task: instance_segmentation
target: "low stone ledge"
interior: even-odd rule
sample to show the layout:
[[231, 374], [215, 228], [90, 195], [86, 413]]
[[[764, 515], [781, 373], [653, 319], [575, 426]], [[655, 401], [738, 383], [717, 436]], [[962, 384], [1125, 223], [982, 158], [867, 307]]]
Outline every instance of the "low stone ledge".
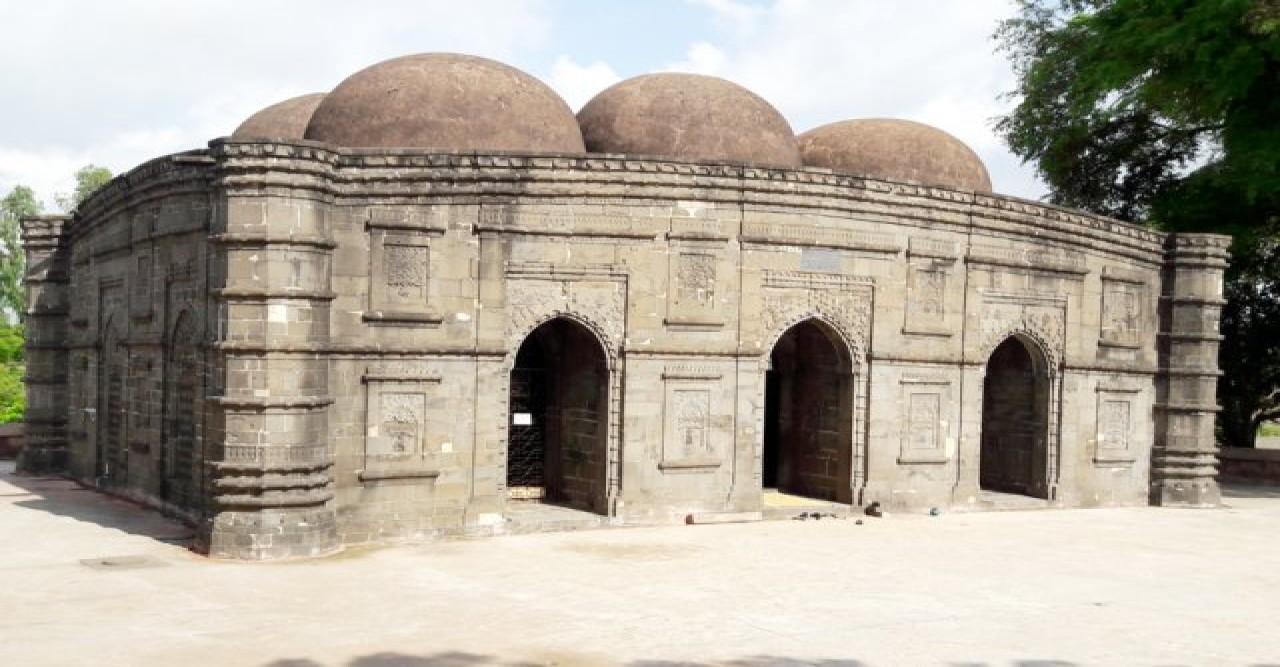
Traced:
[[1218, 453], [1220, 479], [1230, 481], [1239, 481], [1260, 482], [1272, 484], [1280, 484], [1280, 450], [1222, 447]]
[[658, 465], [659, 469], [665, 472], [693, 472], [714, 470], [721, 466], [721, 461], [717, 459], [679, 459], [677, 460], [667, 460], [661, 461]]
[[360, 481], [365, 482], [411, 479], [434, 479], [440, 477], [441, 471], [437, 469], [385, 469], [381, 470], [357, 470], [357, 476]]

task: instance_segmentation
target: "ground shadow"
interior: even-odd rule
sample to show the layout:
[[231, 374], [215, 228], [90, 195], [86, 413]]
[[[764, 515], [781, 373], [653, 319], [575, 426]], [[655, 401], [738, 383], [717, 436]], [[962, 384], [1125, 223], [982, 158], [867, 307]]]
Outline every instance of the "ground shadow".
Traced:
[[15, 506], [70, 518], [180, 546], [189, 546], [194, 537], [194, 530], [181, 522], [165, 516], [155, 509], [129, 500], [103, 493], [60, 476], [31, 476], [14, 473], [12, 464], [6, 462], [0, 469], [0, 483], [8, 486], [0, 486], [0, 501], [8, 501]]

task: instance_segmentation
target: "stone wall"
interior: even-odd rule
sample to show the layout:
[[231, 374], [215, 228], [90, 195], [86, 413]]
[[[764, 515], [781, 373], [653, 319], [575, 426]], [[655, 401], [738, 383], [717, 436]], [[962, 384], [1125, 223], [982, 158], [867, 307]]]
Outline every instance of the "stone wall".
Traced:
[[[40, 456], [55, 467], [60, 450], [72, 475], [168, 504], [202, 521], [202, 543], [214, 555], [245, 558], [315, 555], [352, 543], [502, 532], [506, 523], [511, 380], [521, 346], [550, 321], [562, 369], [547, 428], [549, 464], [563, 500], [623, 523], [676, 521], [692, 513], [759, 512], [766, 482], [821, 499], [915, 509], [980, 505], [986, 364], [1001, 343], [1015, 339], [1037, 362], [1032, 483], [1049, 503], [1078, 506], [1148, 502], [1153, 446], [1166, 443], [1163, 462], [1212, 446], [1194, 419], [1209, 406], [1162, 399], [1158, 391], [1205, 391], [1207, 374], [1186, 385], [1186, 368], [1209, 368], [1214, 339], [1187, 335], [1217, 316], [1212, 284], [1221, 271], [1219, 237], [1169, 237], [1109, 220], [1003, 197], [869, 180], [827, 172], [620, 158], [337, 150], [321, 145], [218, 141], [207, 151], [160, 160], [116, 180], [69, 221], [31, 223], [32, 289], [48, 291], [45, 320], [32, 336], [51, 351], [47, 383], [32, 390], [48, 407]], [[764, 451], [770, 437], [796, 452], [786, 471]], [[1199, 464], [1178, 469], [1191, 484], [1213, 484]], [[1147, 418], [1158, 405], [1173, 421]], [[55, 364], [70, 359], [63, 383]]]
[[1219, 479], [1224, 481], [1280, 484], [1280, 450], [1270, 449], [1258, 449], [1231, 447], [1222, 447], [1217, 453]]

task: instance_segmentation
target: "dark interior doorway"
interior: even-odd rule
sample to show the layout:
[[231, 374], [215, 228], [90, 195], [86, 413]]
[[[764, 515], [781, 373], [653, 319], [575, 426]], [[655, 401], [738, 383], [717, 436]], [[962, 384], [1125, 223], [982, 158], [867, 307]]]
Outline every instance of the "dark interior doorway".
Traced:
[[984, 490], [1012, 493], [1045, 498], [1047, 493], [1048, 380], [1044, 362], [1037, 364], [1032, 352], [1019, 338], [1011, 337], [1000, 344], [993, 352], [988, 362], [984, 384], [980, 466], [980, 487]]
[[536, 328], [521, 345], [511, 374], [507, 476], [507, 484], [511, 498], [542, 499], [603, 513], [606, 509], [608, 369], [603, 349], [594, 335], [582, 325], [564, 318], [556, 318]]
[[852, 450], [853, 406], [853, 379], [849, 360], [835, 334], [817, 320], [807, 320], [792, 327], [779, 340], [772, 351], [770, 369], [766, 374], [764, 437], [762, 457], [762, 483], [764, 487], [811, 498], [849, 503], [852, 495], [850, 475]]

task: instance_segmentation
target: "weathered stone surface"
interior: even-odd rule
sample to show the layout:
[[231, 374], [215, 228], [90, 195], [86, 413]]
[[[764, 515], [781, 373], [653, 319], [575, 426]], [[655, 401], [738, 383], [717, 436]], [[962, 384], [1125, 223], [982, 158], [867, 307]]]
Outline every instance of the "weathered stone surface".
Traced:
[[199, 525], [202, 547], [220, 557], [258, 559], [324, 554], [347, 544], [529, 530], [519, 505], [541, 496], [596, 514], [595, 523], [681, 522], [691, 516], [770, 516], [774, 486], [814, 503], [906, 509], [1216, 503], [1212, 422], [1225, 238], [1201, 235], [1168, 235], [1095, 216], [995, 195], [810, 169], [607, 155], [370, 149], [232, 138], [196, 151], [154, 160], [110, 183], [69, 218], [33, 218], [24, 227], [29, 264], [27, 471], [56, 471], [170, 510]]
[[765, 100], [737, 84], [711, 76], [677, 73], [661, 73], [639, 76], [619, 83], [601, 92], [584, 106], [578, 116], [587, 150], [596, 153], [613, 153], [741, 162], [797, 168], [801, 163], [792, 129], [782, 115]]
[[823, 167], [879, 179], [909, 182], [990, 193], [991, 184], [988, 172], [978, 156], [960, 140], [942, 130], [917, 122], [895, 119], [854, 119], [824, 125], [806, 132], [796, 138], [805, 166]]
[[493, 150], [579, 152], [583, 150], [581, 134], [567, 104], [544, 83], [512, 67], [488, 59], [457, 54], [429, 53], [396, 58], [379, 63], [350, 76], [328, 94], [313, 113], [304, 138], [346, 147], [391, 148], [403, 147], [489, 151]]
[[325, 97], [326, 93], [314, 93], [288, 99], [265, 108], [255, 113], [239, 125], [230, 136], [234, 139], [269, 139], [286, 140], [303, 138], [313, 113]]

